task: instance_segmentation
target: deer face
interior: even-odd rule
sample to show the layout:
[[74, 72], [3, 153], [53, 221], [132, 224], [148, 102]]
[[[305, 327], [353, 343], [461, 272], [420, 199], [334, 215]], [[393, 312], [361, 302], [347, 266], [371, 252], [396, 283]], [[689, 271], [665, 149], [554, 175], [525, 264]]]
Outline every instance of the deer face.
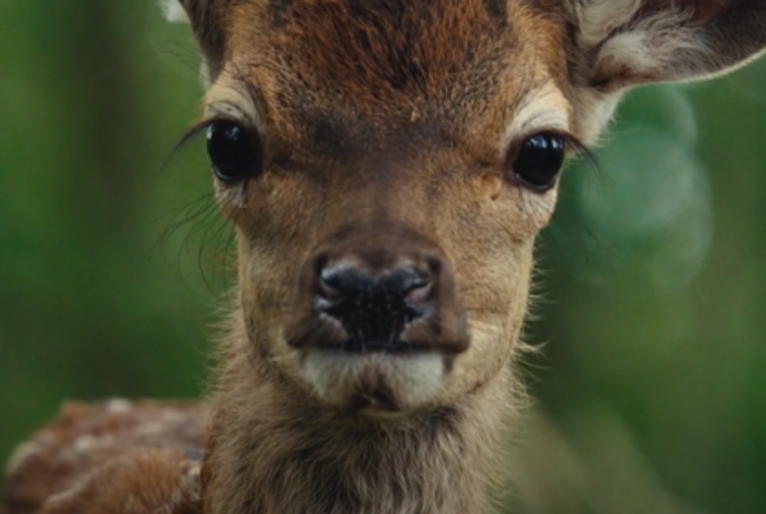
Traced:
[[[208, 143], [217, 178], [215, 185], [219, 204], [238, 229], [240, 297], [250, 339], [289, 378], [322, 401], [357, 409], [396, 411], [437, 404], [477, 388], [504, 367], [516, 343], [526, 308], [534, 236], [551, 217], [569, 129], [569, 106], [564, 90], [563, 55], [551, 51], [552, 22], [519, 5], [511, 26], [505, 8], [484, 1], [446, 0], [435, 2], [377, 3], [360, 10], [351, 2], [293, 1], [277, 7], [255, 2], [232, 6], [227, 29], [231, 45], [205, 101], [212, 122], [208, 127]], [[545, 61], [530, 58], [548, 53]]]
[[[570, 141], [593, 141], [626, 85], [705, 72], [707, 46], [695, 53], [692, 29], [673, 40], [663, 23], [698, 25], [698, 21], [733, 11], [719, 1], [711, 12], [694, 2], [680, 10], [656, 2], [449, 0], [413, 1], [294, 0], [187, 0], [185, 4], [213, 80], [205, 100], [207, 137], [218, 203], [237, 229], [240, 312], [247, 339], [269, 366], [312, 398], [338, 408], [378, 413], [407, 411], [447, 404], [479, 388], [503, 370], [517, 345], [527, 305], [535, 235], [548, 223], [555, 205], [557, 176]], [[728, 65], [762, 47], [749, 40], [710, 61], [710, 68]], [[620, 38], [652, 31], [662, 29], [665, 39]], [[680, 56], [695, 65], [674, 66], [672, 55], [680, 47]]]

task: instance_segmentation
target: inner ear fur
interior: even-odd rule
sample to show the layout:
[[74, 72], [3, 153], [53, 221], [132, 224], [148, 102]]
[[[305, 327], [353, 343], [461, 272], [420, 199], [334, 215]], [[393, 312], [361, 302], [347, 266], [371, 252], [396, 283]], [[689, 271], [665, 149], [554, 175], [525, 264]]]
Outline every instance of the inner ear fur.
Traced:
[[596, 87], [603, 90], [614, 90], [643, 83], [665, 81], [685, 81], [706, 78], [733, 70], [763, 52], [766, 47], [766, 2], [762, 0], [565, 0], [565, 9], [571, 28], [570, 57], [577, 79], [581, 84]]

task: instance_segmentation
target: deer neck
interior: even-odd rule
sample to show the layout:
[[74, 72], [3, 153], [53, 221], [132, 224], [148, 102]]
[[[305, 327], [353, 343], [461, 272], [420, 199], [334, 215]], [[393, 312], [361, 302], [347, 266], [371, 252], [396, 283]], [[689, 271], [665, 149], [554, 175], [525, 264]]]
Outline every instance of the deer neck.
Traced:
[[410, 514], [485, 512], [501, 460], [498, 444], [510, 408], [509, 371], [505, 370], [456, 404], [425, 412], [389, 419], [375, 419], [362, 414], [344, 413], [328, 409], [306, 398], [305, 394], [287, 383], [256, 355], [251, 345], [231, 339], [225, 349], [225, 366], [219, 380], [211, 430], [211, 440], [203, 474], [207, 513], [312, 514]]

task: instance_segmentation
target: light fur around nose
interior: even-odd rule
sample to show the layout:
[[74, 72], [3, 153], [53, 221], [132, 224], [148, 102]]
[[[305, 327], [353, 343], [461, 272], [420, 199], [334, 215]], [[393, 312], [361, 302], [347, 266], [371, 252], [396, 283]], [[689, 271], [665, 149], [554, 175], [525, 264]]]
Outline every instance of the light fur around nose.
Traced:
[[421, 352], [411, 355], [400, 355], [377, 352], [360, 355], [354, 355], [343, 352], [323, 350], [309, 350], [303, 362], [307, 380], [314, 386], [317, 395], [323, 400], [342, 409], [361, 409], [373, 414], [388, 413], [405, 414], [413, 408], [423, 408], [434, 400], [445, 374], [445, 361], [443, 356], [434, 352]]

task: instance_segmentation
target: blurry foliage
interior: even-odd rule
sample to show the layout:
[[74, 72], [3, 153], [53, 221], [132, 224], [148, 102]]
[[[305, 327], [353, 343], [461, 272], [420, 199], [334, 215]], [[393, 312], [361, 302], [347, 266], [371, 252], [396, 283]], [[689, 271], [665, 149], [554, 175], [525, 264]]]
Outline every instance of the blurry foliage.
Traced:
[[[709, 85], [645, 87], [629, 95], [599, 155], [600, 170], [574, 164], [565, 175], [559, 210], [540, 240], [537, 317], [527, 328], [528, 339], [545, 344], [544, 355], [526, 364], [528, 383], [539, 404], [525, 422], [512, 465], [518, 475], [508, 503], [526, 514], [731, 514], [766, 511], [766, 275], [766, 61]], [[231, 234], [212, 205], [206, 160], [198, 147], [168, 162], [174, 142], [195, 115], [200, 94], [195, 53], [185, 27], [165, 25], [152, 1], [0, 1], [0, 289], [0, 459], [6, 460], [14, 445], [51, 417], [62, 399], [119, 396], [187, 397], [201, 395], [213, 330], [211, 326], [229, 275]]]

